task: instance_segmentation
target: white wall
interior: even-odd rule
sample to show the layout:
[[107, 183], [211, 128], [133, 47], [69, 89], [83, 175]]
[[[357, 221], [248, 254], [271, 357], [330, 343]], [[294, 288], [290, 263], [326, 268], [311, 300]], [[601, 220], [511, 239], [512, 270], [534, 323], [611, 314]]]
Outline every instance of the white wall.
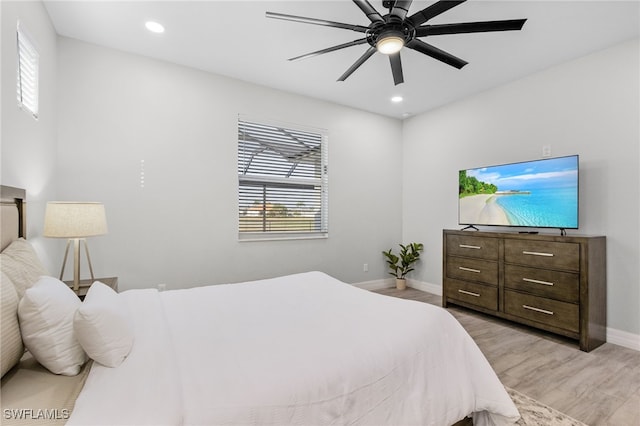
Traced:
[[[164, 283], [170, 288], [247, 280], [313, 269], [322, 270], [348, 282], [376, 280], [386, 276], [381, 251], [398, 242], [401, 235], [401, 147], [401, 121], [247, 83], [62, 37], [58, 41], [58, 81], [59, 95], [58, 158], [59, 196], [64, 199], [98, 200], [105, 203], [110, 234], [89, 240], [97, 276], [119, 275], [121, 288], [146, 287]], [[329, 129], [329, 239], [267, 242], [237, 242], [237, 117], [238, 113]], [[145, 188], [139, 188], [140, 160], [145, 164]], [[363, 272], [363, 263], [369, 263], [369, 273]]]
[[640, 180], [639, 123], [639, 45], [634, 40], [544, 71], [520, 80], [405, 121], [403, 129], [403, 237], [405, 241], [423, 241], [426, 245], [425, 259], [413, 277], [420, 281], [441, 286], [442, 278], [442, 228], [457, 228], [457, 171], [461, 169], [541, 158], [543, 145], [551, 145], [553, 156], [580, 154], [580, 230], [570, 233], [607, 235], [608, 257], [608, 327], [640, 335], [640, 217], [638, 184]]
[[[28, 232], [27, 236], [35, 247], [48, 270], [56, 276], [60, 267], [61, 257], [51, 255], [59, 245], [59, 241], [42, 238], [43, 221], [46, 202], [56, 197], [56, 137], [57, 115], [56, 103], [57, 35], [41, 2], [21, 1], [0, 1], [1, 17], [1, 101], [0, 178], [2, 184], [26, 189], [28, 203], [27, 212]], [[16, 40], [17, 19], [20, 19], [32, 38], [40, 55], [39, 62], [39, 117], [36, 121], [31, 114], [18, 107], [16, 96], [16, 69], [17, 63]]]

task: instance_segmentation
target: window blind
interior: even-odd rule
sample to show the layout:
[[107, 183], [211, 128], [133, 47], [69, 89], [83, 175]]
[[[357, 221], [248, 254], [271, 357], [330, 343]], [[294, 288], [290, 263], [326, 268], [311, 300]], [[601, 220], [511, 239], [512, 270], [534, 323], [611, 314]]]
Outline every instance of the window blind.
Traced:
[[34, 117], [38, 117], [39, 91], [38, 83], [39, 77], [39, 55], [31, 39], [18, 21], [17, 30], [17, 97], [18, 105], [32, 113]]
[[290, 237], [315, 235], [322, 236], [328, 232], [327, 219], [328, 198], [327, 147], [327, 135], [320, 131], [304, 130], [273, 124], [267, 124], [238, 119], [238, 167], [239, 233], [241, 237], [274, 236]]

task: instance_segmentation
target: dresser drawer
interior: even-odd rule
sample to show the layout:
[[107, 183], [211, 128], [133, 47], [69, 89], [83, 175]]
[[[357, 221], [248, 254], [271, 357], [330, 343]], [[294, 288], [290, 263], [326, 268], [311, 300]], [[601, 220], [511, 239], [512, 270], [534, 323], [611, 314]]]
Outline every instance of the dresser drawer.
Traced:
[[505, 267], [505, 277], [504, 279], [505, 287], [518, 290], [540, 296], [571, 302], [579, 302], [579, 273], [564, 272], [525, 267], [507, 264]]
[[579, 332], [579, 305], [535, 296], [507, 290], [505, 293], [505, 312], [522, 318], [553, 326], [576, 333]]
[[451, 257], [447, 257], [447, 264], [446, 271], [447, 277], [471, 281], [480, 282], [496, 286], [498, 282], [498, 266], [497, 262], [475, 259], [450, 256]]
[[463, 302], [496, 311], [498, 307], [497, 292], [497, 287], [493, 287], [484, 285], [454, 280], [448, 280], [447, 283], [445, 296], [450, 299], [454, 299]]
[[552, 242], [505, 239], [505, 262], [537, 267], [544, 268], [559, 269], [573, 271], [579, 271], [580, 265], [580, 255], [579, 244], [573, 243]]
[[447, 253], [451, 255], [469, 257], [492, 260], [498, 260], [498, 239], [494, 238], [487, 238], [470, 236], [452, 235], [446, 235]]

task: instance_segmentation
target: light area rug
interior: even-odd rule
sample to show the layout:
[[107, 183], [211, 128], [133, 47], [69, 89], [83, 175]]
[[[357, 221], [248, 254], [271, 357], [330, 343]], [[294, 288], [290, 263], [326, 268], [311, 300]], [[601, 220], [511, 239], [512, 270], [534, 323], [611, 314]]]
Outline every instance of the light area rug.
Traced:
[[536, 400], [507, 387], [505, 388], [517, 407], [521, 415], [521, 419], [516, 424], [522, 426], [588, 426], [577, 420], [541, 403]]

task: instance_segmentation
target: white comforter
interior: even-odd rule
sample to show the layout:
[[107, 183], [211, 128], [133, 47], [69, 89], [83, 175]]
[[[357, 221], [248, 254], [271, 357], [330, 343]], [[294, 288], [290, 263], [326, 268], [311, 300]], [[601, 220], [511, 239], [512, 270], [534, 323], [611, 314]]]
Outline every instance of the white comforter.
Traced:
[[134, 290], [121, 293], [134, 317], [136, 336], [132, 352], [119, 368], [108, 368], [95, 363], [69, 421], [70, 425], [108, 424], [113, 425], [286, 425], [356, 424], [361, 425], [450, 425], [473, 412], [475, 425], [512, 424], [520, 415], [478, 347], [454, 318], [442, 308], [421, 303], [387, 297], [356, 288], [317, 271], [272, 279], [239, 284], [219, 285], [158, 293], [154, 290]]

